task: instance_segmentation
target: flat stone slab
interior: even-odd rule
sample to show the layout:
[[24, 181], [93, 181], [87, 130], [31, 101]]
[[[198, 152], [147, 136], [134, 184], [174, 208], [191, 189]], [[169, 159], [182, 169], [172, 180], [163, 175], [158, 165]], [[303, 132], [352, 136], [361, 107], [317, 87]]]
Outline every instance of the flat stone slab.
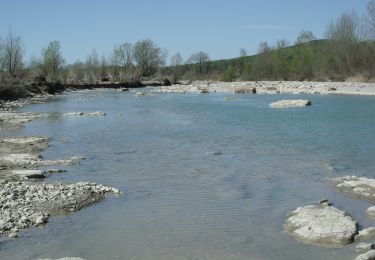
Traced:
[[353, 260], [375, 260], [375, 250], [371, 250], [366, 253], [360, 255]]
[[52, 160], [44, 160], [39, 156], [34, 154], [22, 153], [16, 154], [9, 154], [1, 156], [0, 157], [0, 162], [4, 163], [7, 165], [17, 168], [21, 167], [24, 168], [30, 168], [34, 169], [37, 167], [57, 165], [71, 165], [79, 163], [81, 160], [86, 159], [83, 157], [75, 156], [68, 159]]
[[290, 213], [284, 225], [285, 229], [298, 239], [303, 242], [320, 245], [329, 246], [336, 246], [348, 244], [352, 242], [354, 237], [357, 233], [357, 221], [352, 218], [349, 214], [334, 207], [326, 205], [309, 205], [304, 207], [300, 207]]
[[19, 177], [28, 179], [32, 178], [36, 178], [38, 179], [47, 177], [46, 176], [46, 175], [43, 171], [39, 170], [13, 170], [13, 174], [16, 175], [21, 176]]
[[311, 101], [303, 99], [298, 99], [294, 100], [282, 100], [275, 102], [274, 102], [268, 105], [272, 108], [285, 108], [300, 107], [304, 107], [309, 106], [312, 104]]
[[69, 117], [73, 117], [90, 116], [104, 116], [107, 114], [105, 113], [100, 111], [96, 111], [94, 112], [73, 112], [65, 113], [64, 116]]
[[373, 203], [375, 203], [375, 179], [365, 178], [367, 177], [347, 176], [343, 176], [345, 177], [334, 178], [327, 180], [331, 185], [347, 195], [363, 200]]
[[33, 144], [37, 143], [46, 142], [50, 139], [42, 137], [17, 137], [15, 138], [6, 138], [1, 141], [3, 142], [13, 144]]

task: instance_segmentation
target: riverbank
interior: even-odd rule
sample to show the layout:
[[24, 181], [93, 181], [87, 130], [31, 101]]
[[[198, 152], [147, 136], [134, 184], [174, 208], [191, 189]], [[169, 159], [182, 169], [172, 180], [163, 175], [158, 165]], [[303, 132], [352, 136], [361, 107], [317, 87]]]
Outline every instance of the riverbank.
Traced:
[[11, 96], [6, 96], [17, 100], [3, 102], [0, 111], [0, 227], [0, 243], [16, 238], [19, 232], [30, 227], [43, 225], [47, 223], [50, 216], [64, 215], [84, 208], [105, 198], [106, 194], [111, 193], [120, 194], [118, 189], [90, 182], [66, 183], [50, 183], [42, 181], [52, 174], [59, 174], [67, 171], [62, 167], [76, 164], [85, 158], [81, 156], [75, 156], [66, 159], [50, 160], [44, 159], [41, 154], [50, 144], [53, 138], [38, 136], [4, 137], [2, 132], [16, 129], [35, 119], [45, 119], [54, 116], [49, 114], [25, 113], [14, 111], [13, 108], [31, 103], [41, 103], [53, 93], [46, 90], [30, 91], [24, 88], [20, 93], [24, 93], [20, 96], [12, 95], [21, 89], [16, 89]]
[[169, 81], [165, 81], [161, 82], [157, 81], [135, 81], [118, 83], [105, 82], [94, 84], [64, 84], [41, 81], [25, 85], [7, 86], [0, 86], [0, 108], [5, 109], [8, 107], [17, 106], [17, 101], [26, 99], [28, 103], [43, 101], [43, 99], [51, 95], [59, 94], [65, 91], [103, 89], [120, 89], [124, 91], [134, 88], [154, 87], [156, 92], [169, 93], [208, 93], [212, 92], [233, 93], [242, 94], [246, 93], [255, 94], [324, 94], [363, 95], [367, 95], [371, 96], [375, 95], [375, 83], [347, 82], [311, 82], [289, 81], [250, 81], [232, 82], [210, 81], [183, 81], [178, 84], [171, 85]]
[[43, 79], [27, 84], [21, 84], [2, 86], [0, 84], [0, 109], [5, 101], [13, 101], [21, 99], [34, 98], [44, 96], [57, 94], [61, 93], [65, 91], [84, 90], [101, 89], [122, 89], [124, 90], [132, 88], [142, 88], [148, 86], [165, 86], [170, 85], [170, 82], [165, 80], [161, 82], [157, 81], [144, 81], [110, 82], [88, 83], [80, 84], [70, 83], [70, 84], [55, 82], [48, 82]]
[[194, 82], [169, 86], [161, 86], [159, 92], [176, 93], [199, 93], [222, 92], [233, 93], [272, 94], [334, 94], [357, 95], [368, 95], [372, 96], [375, 95], [375, 83], [343, 82], [310, 82], [288, 81], [257, 81], [235, 82], [225, 82], [203, 81], [196, 81]]
[[[3, 111], [3, 122], [16, 128], [32, 120], [40, 121], [47, 129], [42, 136], [23, 136], [1, 139], [0, 147], [3, 151], [3, 165], [7, 167], [6, 183], [0, 183], [0, 189], [10, 193], [4, 196], [5, 213], [9, 209], [7, 220], [3, 237], [14, 236], [24, 228], [40, 225], [51, 215], [68, 213], [80, 209], [80, 201], [89, 203], [91, 199], [98, 200], [85, 190], [80, 189], [78, 183], [49, 186], [48, 176], [68, 169], [77, 181], [96, 178], [90, 172], [93, 168], [101, 179], [95, 179], [99, 183], [111, 183], [115, 186], [126, 184], [126, 202], [123, 211], [119, 211], [121, 202], [110, 208], [99, 206], [72, 216], [80, 219], [76, 226], [84, 226], [83, 237], [74, 237], [75, 241], [92, 242], [89, 237], [94, 237], [92, 230], [99, 230], [97, 236], [112, 238], [94, 247], [106, 252], [108, 258], [114, 241], [119, 241], [119, 250], [124, 249], [123, 256], [135, 247], [130, 238], [135, 226], [144, 227], [148, 222], [143, 216], [149, 216], [150, 224], [145, 235], [141, 234], [139, 241], [149, 243], [169, 231], [172, 236], [172, 240], [184, 245], [202, 236], [197, 230], [210, 234], [210, 230], [225, 229], [222, 233], [212, 233], [213, 240], [227, 242], [233, 239], [253, 239], [255, 246], [240, 241], [226, 251], [243, 244], [253, 252], [265, 245], [263, 252], [283, 250], [293, 247], [307, 258], [320, 250], [291, 241], [294, 237], [308, 244], [326, 245], [327, 241], [342, 246], [341, 241], [350, 246], [332, 252], [339, 255], [355, 254], [356, 234], [374, 225], [366, 220], [365, 210], [357, 212], [358, 205], [351, 207], [350, 202], [332, 194], [330, 187], [322, 189], [316, 182], [325, 179], [327, 173], [334, 176], [350, 173], [351, 168], [359, 176], [363, 176], [365, 163], [360, 162], [357, 169], [352, 158], [363, 157], [357, 147], [355, 156], [341, 157], [347, 151], [355, 150], [349, 145], [352, 141], [363, 148], [368, 141], [367, 130], [360, 132], [352, 139], [352, 133], [343, 135], [339, 126], [341, 122], [352, 125], [354, 129], [364, 129], [356, 123], [367, 120], [350, 121], [352, 115], [348, 111], [359, 117], [365, 113], [358, 113], [359, 102], [352, 106], [344, 106], [353, 97], [340, 97], [310, 96], [313, 102], [317, 100], [328, 105], [309, 109], [292, 109], [278, 114], [267, 108], [270, 101], [279, 97], [262, 95], [234, 99], [233, 105], [225, 101], [226, 94], [218, 94], [218, 98], [207, 95], [146, 95], [159, 88], [148, 88], [144, 90], [145, 97], [137, 97], [134, 91], [123, 93], [116, 90], [80, 91], [70, 93], [58, 100], [79, 105], [54, 108], [55, 101], [42, 105], [43, 109], [28, 108], [39, 113], [11, 111], [11, 105], [22, 102], [8, 102], [10, 111]], [[42, 151], [50, 145], [54, 145], [51, 150], [64, 150], [65, 144], [56, 144], [47, 136], [51, 133], [55, 140], [67, 140], [75, 145], [82, 139], [83, 150], [69, 149], [67, 153], [58, 153], [63, 160], [44, 160]], [[41, 209], [34, 207], [35, 203], [40, 204], [44, 201], [51, 201], [63, 209], [61, 213], [47, 210], [51, 205], [43, 206], [42, 216], [34, 213]], [[83, 130], [71, 126], [71, 122], [80, 123], [94, 131], [89, 134], [78, 133], [75, 139], [68, 136], [70, 132]], [[172, 226], [183, 225], [192, 218], [203, 215], [207, 218], [196, 224], [187, 223], [183, 232], [170, 231]], [[286, 224], [287, 230], [293, 237], [289, 240], [280, 230], [287, 211], [291, 211], [292, 219]], [[82, 175], [66, 164], [79, 163], [83, 156], [87, 156], [89, 163], [83, 163]], [[321, 227], [331, 226], [333, 218], [338, 228], [337, 232], [322, 232]], [[25, 238], [21, 232], [20, 239], [7, 244], [15, 250], [25, 245], [14, 245]], [[324, 115], [337, 110], [340, 115], [324, 120]], [[42, 122], [51, 117], [62, 119], [46, 125]], [[335, 208], [326, 199], [316, 206], [309, 204], [324, 198], [331, 200]], [[237, 88], [238, 93], [252, 93], [249, 88]], [[70, 251], [60, 255], [68, 253], [94, 259], [100, 259]], [[343, 222], [349, 224], [347, 228], [335, 219], [344, 215]], [[102, 150], [89, 154], [100, 142]], [[27, 211], [29, 221], [17, 217]], [[265, 125], [263, 121], [266, 113], [272, 123]], [[180, 104], [194, 104], [185, 107], [185, 113], [181, 113]], [[234, 233], [232, 238], [227, 231], [240, 230], [246, 233]], [[198, 240], [204, 251], [211, 246]], [[305, 205], [310, 205], [302, 208], [297, 216], [294, 208]], [[343, 106], [333, 103], [337, 99], [344, 99]], [[43, 131], [36, 127], [31, 133], [38, 135]], [[373, 100], [373, 97], [355, 98], [355, 100]], [[343, 240], [336, 235], [348, 231]], [[55, 128], [66, 132], [58, 137]], [[310, 221], [307, 226], [298, 226], [299, 220], [304, 223]], [[261, 101], [260, 109], [255, 106], [253, 101]], [[333, 135], [325, 139], [327, 131], [333, 131]], [[34, 98], [25, 102], [44, 102]], [[373, 154], [371, 149], [364, 148], [366, 154]], [[316, 215], [321, 213], [326, 216], [316, 220]], [[41, 248], [38, 252], [49, 252], [48, 248]], [[93, 103], [89, 96], [99, 96]], [[317, 241], [312, 241], [311, 235], [318, 236]], [[188, 252], [194, 252], [198, 249], [193, 246]], [[159, 226], [161, 234], [152, 229]], [[89, 140], [96, 146], [86, 146]], [[343, 144], [345, 150], [333, 144]], [[353, 214], [353, 219], [346, 218], [347, 214]], [[354, 230], [355, 221], [361, 224]], [[280, 128], [286, 131], [281, 134], [277, 133]], [[107, 222], [102, 220], [112, 213]], [[256, 259], [272, 258], [265, 255]], [[89, 214], [95, 215], [95, 219], [88, 218]], [[162, 244], [160, 248], [165, 249], [168, 244]], [[257, 227], [270, 226], [269, 230]], [[182, 234], [180, 241], [175, 233]], [[271, 239], [277, 243], [266, 244]], [[177, 251], [175, 257], [184, 254]], [[293, 113], [294, 117], [288, 117], [289, 112]], [[358, 179], [349, 179], [350, 184]], [[100, 194], [99, 201], [106, 195]], [[320, 239], [323, 234], [328, 240]], [[194, 110], [202, 104], [201, 110]], [[72, 201], [78, 201], [76, 208]], [[323, 247], [323, 254], [329, 255]], [[90, 222], [90, 226], [85, 226], [85, 222]], [[245, 107], [235, 106], [240, 103]], [[344, 140], [351, 140], [348, 145]], [[103, 113], [91, 112], [98, 110]], [[67, 205], [59, 203], [66, 201]]]

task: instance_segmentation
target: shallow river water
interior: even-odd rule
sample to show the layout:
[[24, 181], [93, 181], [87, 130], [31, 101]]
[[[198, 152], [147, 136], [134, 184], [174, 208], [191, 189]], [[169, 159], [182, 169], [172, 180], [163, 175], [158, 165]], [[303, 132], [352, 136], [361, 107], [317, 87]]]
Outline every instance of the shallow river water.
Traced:
[[[46, 159], [63, 158], [79, 155], [88, 157], [78, 165], [65, 167], [68, 172], [51, 176], [47, 182], [61, 181], [65, 182], [92, 181], [122, 189], [123, 195], [112, 196], [93, 206], [67, 216], [52, 217], [47, 225], [22, 232], [18, 239], [0, 245], [0, 259], [31, 259], [79, 256], [88, 259], [145, 259], [149, 260], [210, 259], [352, 259], [357, 255], [352, 244], [343, 248], [328, 248], [306, 245], [289, 236], [282, 228], [288, 212], [299, 206], [316, 203], [323, 198], [329, 198], [336, 207], [348, 211], [365, 227], [375, 224], [366, 217], [365, 210], [370, 204], [344, 196], [326, 184], [325, 178], [350, 174], [361, 176], [375, 177], [375, 97], [320, 95], [277, 95], [181, 94], [157, 94], [135, 97], [133, 92], [99, 91], [74, 92], [55, 97], [50, 102], [26, 106], [21, 110], [56, 114], [56, 118], [36, 120], [17, 131], [8, 132], [7, 135], [40, 135], [53, 137], [52, 145], [42, 154]], [[270, 109], [267, 104], [283, 98], [309, 98], [313, 105], [307, 108], [287, 109]], [[105, 117], [66, 118], [61, 115], [66, 112], [98, 110], [108, 113]]]

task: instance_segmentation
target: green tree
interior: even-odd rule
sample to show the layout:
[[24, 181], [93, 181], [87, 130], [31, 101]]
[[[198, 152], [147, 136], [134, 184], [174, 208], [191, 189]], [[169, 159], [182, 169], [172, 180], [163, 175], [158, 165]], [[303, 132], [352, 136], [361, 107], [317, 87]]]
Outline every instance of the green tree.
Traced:
[[235, 69], [231, 64], [224, 72], [222, 76], [222, 80], [228, 82], [230, 82], [234, 80], [235, 78]]
[[307, 79], [310, 80], [314, 77], [314, 54], [313, 49], [312, 42], [316, 40], [316, 38], [312, 32], [308, 31], [302, 30], [299, 34], [295, 43], [295, 52], [292, 63], [292, 70], [295, 78], [299, 80], [303, 80]]
[[56, 41], [53, 41], [48, 44], [47, 48], [42, 49], [42, 66], [44, 75], [52, 80], [56, 80], [59, 78], [59, 74], [62, 66], [63, 66], [64, 62], [60, 48], [60, 42]]
[[209, 56], [206, 52], [200, 51], [190, 56], [186, 63], [191, 64], [198, 64], [194, 67], [198, 68], [198, 74], [207, 73], [208, 71], [208, 63], [210, 60]]

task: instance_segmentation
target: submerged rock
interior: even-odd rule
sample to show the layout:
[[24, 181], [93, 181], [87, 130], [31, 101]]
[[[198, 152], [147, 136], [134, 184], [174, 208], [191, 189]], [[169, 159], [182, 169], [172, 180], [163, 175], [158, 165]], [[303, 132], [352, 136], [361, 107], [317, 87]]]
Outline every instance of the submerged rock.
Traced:
[[222, 152], [217, 150], [211, 150], [206, 152], [208, 156], [209, 155], [215, 156], [222, 155]]
[[134, 95], [137, 96], [143, 96], [146, 94], [143, 92], [138, 92]]
[[29, 122], [35, 119], [40, 118], [45, 118], [49, 116], [48, 114], [27, 113], [10, 112], [6, 112], [2, 111], [1, 113], [0, 111], [0, 121], [13, 125], [15, 127], [19, 126], [27, 122]]
[[64, 116], [68, 117], [72, 117], [89, 116], [104, 116], [107, 114], [105, 113], [100, 111], [96, 111], [94, 112], [73, 112], [65, 113]]
[[326, 205], [311, 205], [298, 208], [290, 213], [288, 218], [285, 222], [285, 229], [298, 239], [304, 242], [321, 245], [331, 246], [344, 245], [353, 242], [353, 238], [357, 233], [357, 222], [345, 212], [333, 207]]
[[62, 257], [64, 258], [54, 259], [49, 258], [39, 259], [40, 260], [85, 260], [84, 258], [78, 257]]
[[309, 106], [312, 104], [311, 101], [302, 99], [298, 99], [294, 100], [281, 100], [270, 104], [269, 106], [272, 108], [283, 108], [300, 107], [304, 107]]
[[365, 178], [367, 177], [347, 176], [342, 177], [334, 178], [327, 180], [331, 185], [347, 195], [373, 203], [375, 203], [375, 179]]
[[375, 260], [375, 250], [371, 250], [366, 253], [360, 255], [353, 260]]

